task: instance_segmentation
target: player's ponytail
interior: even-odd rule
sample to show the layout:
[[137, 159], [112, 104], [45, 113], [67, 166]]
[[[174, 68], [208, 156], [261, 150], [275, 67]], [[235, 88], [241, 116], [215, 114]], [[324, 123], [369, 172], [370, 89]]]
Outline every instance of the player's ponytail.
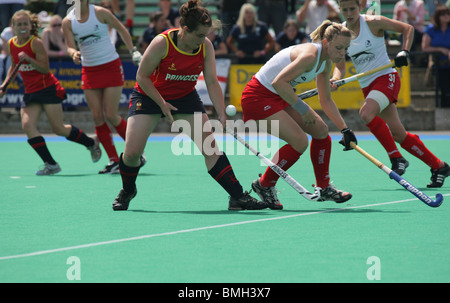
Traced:
[[180, 23], [181, 28], [187, 25], [188, 31], [192, 31], [196, 30], [199, 25], [210, 27], [212, 26], [213, 22], [209, 12], [207, 9], [201, 6], [201, 0], [189, 0], [181, 6], [179, 11], [181, 16]]
[[326, 39], [330, 43], [336, 36], [341, 35], [353, 38], [355, 34], [350, 30], [341, 24], [333, 22], [329, 20], [324, 20], [320, 26], [313, 31], [310, 35], [312, 42], [320, 42]]

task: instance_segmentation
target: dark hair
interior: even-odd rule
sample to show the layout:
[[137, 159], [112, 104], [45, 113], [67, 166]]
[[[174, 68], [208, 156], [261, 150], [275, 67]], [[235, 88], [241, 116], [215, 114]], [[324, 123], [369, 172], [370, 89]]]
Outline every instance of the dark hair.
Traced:
[[181, 16], [180, 22], [180, 26], [187, 26], [188, 31], [195, 31], [199, 25], [208, 26], [206, 27], [211, 27], [213, 22], [208, 10], [201, 6], [201, 0], [189, 0], [181, 6], [179, 11]]
[[435, 29], [439, 29], [441, 27], [440, 18], [441, 15], [449, 14], [450, 13], [450, 9], [447, 7], [443, 5], [438, 5], [434, 13], [433, 18], [434, 27]]
[[160, 18], [164, 16], [164, 13], [161, 11], [155, 11], [157, 12], [153, 12], [149, 14], [149, 21], [152, 22], [157, 22]]

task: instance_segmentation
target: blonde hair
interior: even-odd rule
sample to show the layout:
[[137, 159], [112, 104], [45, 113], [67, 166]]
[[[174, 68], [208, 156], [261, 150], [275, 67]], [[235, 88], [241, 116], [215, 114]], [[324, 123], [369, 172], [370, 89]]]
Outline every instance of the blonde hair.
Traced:
[[325, 20], [322, 24], [313, 31], [310, 35], [312, 42], [320, 42], [326, 39], [330, 43], [336, 36], [340, 35], [352, 38], [353, 39], [356, 35], [350, 30], [341, 24], [333, 22], [329, 20]]
[[15, 25], [15, 21], [18, 17], [22, 16], [26, 16], [29, 18], [31, 25], [31, 29], [30, 34], [39, 37], [39, 33], [38, 30], [41, 26], [38, 18], [37, 15], [33, 14], [30, 11], [22, 9], [16, 12], [15, 12], [11, 19], [11, 22], [13, 26]]
[[257, 22], [257, 13], [256, 9], [254, 5], [250, 3], [246, 3], [241, 6], [241, 7], [238, 19], [236, 23], [239, 27], [241, 31], [241, 33], [245, 33], [245, 20], [244, 22], [245, 11], [250, 10], [254, 13], [254, 19], [252, 27], [252, 32], [256, 30]]

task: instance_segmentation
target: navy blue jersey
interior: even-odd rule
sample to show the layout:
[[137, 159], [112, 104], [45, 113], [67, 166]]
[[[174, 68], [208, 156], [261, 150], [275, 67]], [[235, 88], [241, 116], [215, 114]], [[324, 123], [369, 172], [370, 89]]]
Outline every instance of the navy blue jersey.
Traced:
[[301, 43], [303, 39], [307, 38], [307, 35], [301, 31], [298, 31], [297, 35], [296, 36], [293, 40], [289, 40], [285, 32], [283, 31], [277, 36], [276, 41], [279, 45], [280, 43], [281, 49], [282, 49]]
[[245, 33], [241, 33], [240, 26], [234, 25], [229, 34], [237, 41], [238, 45], [238, 49], [242, 51], [247, 55], [253, 55], [254, 51], [260, 51], [264, 49], [266, 42], [265, 37], [268, 32], [268, 28], [265, 23], [259, 21], [254, 32], [252, 30], [252, 26], [246, 27]]

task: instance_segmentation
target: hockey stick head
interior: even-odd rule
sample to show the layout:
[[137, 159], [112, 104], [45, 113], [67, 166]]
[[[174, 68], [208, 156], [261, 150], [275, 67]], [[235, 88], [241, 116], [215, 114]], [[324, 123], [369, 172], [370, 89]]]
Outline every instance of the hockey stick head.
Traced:
[[434, 200], [429, 197], [421, 191], [407, 181], [399, 175], [393, 171], [392, 170], [389, 174], [390, 177], [395, 180], [406, 189], [414, 195], [421, 201], [427, 205], [434, 208], [438, 207], [442, 204], [443, 200], [443, 195], [439, 193], [437, 194], [436, 195], [436, 200]]
[[304, 192], [306, 193], [302, 194], [308, 196], [308, 200], [315, 201], [319, 201], [321, 197], [320, 190], [322, 188], [318, 187], [315, 187], [314, 194], [309, 192]]

